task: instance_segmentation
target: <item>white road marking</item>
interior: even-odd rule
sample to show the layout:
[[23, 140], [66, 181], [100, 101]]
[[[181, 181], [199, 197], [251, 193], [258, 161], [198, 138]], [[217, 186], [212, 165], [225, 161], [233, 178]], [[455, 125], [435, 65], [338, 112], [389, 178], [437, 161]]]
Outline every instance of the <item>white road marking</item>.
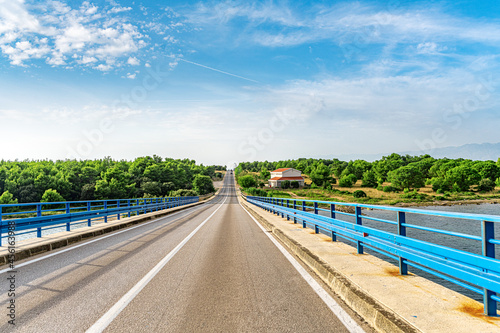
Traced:
[[[127, 228], [121, 231], [111, 233], [111, 234], [83, 243], [64, 249], [54, 253], [49, 254], [39, 258], [24, 262], [19, 264], [15, 264], [16, 269], [39, 261], [61, 254], [98, 241], [129, 231], [152, 223], [159, 222], [164, 219], [183, 213], [188, 212], [189, 208], [187, 210], [183, 210], [175, 213], [169, 214], [169, 216], [153, 220], [153, 221], [142, 223], [136, 226]], [[8, 268], [6, 269], [0, 270], [0, 274], [6, 273], [12, 269]], [[174, 222], [181, 218], [180, 216], [179, 218], [175, 219], [169, 222]], [[192, 207], [196, 209], [201, 207]]]
[[355, 321], [324, 289], [300, 264], [274, 237], [269, 234], [266, 230], [240, 203], [240, 205], [261, 229], [264, 233], [274, 244], [312, 288], [323, 301], [351, 333], [363, 333], [365, 332]]
[[113, 306], [93, 325], [85, 333], [94, 333], [101, 332], [109, 326], [109, 325], [121, 312], [139, 293], [175, 255], [204, 225], [224, 204], [227, 199], [227, 196], [217, 209], [195, 229], [180, 243], [169, 253], [152, 269]]

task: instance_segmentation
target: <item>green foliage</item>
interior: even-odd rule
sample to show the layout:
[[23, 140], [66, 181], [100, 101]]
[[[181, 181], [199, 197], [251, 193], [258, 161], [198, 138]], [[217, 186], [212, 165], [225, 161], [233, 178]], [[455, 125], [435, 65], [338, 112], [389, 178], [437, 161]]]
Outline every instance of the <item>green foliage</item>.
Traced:
[[283, 181], [282, 181], [280, 185], [281, 185], [281, 188], [285, 189], [289, 189], [291, 186], [291, 182], [287, 180]]
[[238, 178], [238, 182], [241, 187], [245, 188], [256, 187], [257, 183], [257, 182], [253, 176], [249, 175], [245, 175]]
[[245, 189], [245, 192], [252, 196], [256, 196], [267, 197], [267, 191], [253, 187], [252, 187]]
[[[371, 163], [361, 160], [347, 162], [336, 159], [312, 159], [300, 158], [296, 160], [291, 160], [272, 162], [243, 162], [237, 167], [243, 172], [259, 172], [263, 168], [270, 170], [282, 167], [290, 167], [295, 168], [310, 176], [312, 183], [311, 188], [317, 188], [321, 187], [328, 189], [335, 179], [330, 176], [334, 174], [339, 180], [339, 185], [343, 187], [351, 187], [354, 183], [350, 175], [363, 180], [362, 187], [375, 187], [386, 181], [391, 181], [391, 186], [386, 191], [408, 190], [418, 188], [427, 185], [432, 185], [433, 189], [442, 193], [451, 191], [458, 192], [465, 192], [470, 190], [471, 186], [478, 185], [484, 179], [495, 181], [500, 178], [500, 158], [496, 163], [492, 161], [474, 161], [462, 159], [435, 159], [428, 155], [414, 156], [407, 155], [391, 154]], [[498, 187], [500, 185], [500, 181], [496, 181]], [[381, 186], [377, 186], [381, 190], [385, 189]]]
[[67, 201], [55, 190], [51, 189], [47, 189], [42, 196], [40, 202], [62, 202]]
[[384, 186], [383, 188], [383, 192], [388, 192], [386, 193], [393, 192], [397, 192], [397, 188], [396, 188], [392, 186]]
[[480, 191], [486, 192], [490, 192], [494, 190], [495, 186], [495, 182], [488, 178], [484, 178], [479, 182], [478, 189]]
[[317, 186], [323, 186], [325, 182], [329, 184], [332, 181], [331, 172], [329, 168], [328, 168], [325, 164], [321, 163], [311, 172], [310, 177], [313, 183]]
[[41, 161], [0, 161], [0, 194], [7, 190], [20, 202], [39, 202], [46, 190], [51, 189], [56, 191], [64, 198], [70, 201], [100, 199], [121, 199], [135, 197], [142, 197], [145, 193], [155, 196], [164, 196], [177, 189], [190, 189], [196, 175], [200, 174], [214, 178], [216, 169], [222, 170], [226, 167], [196, 165], [195, 161], [187, 159], [164, 159], [158, 156], [147, 156], [138, 158], [133, 161], [118, 161], [107, 158], [96, 160], [78, 161], [74, 160], [54, 161], [45, 160]]
[[426, 200], [429, 198], [428, 195], [422, 193], [418, 193], [417, 190], [413, 190], [415, 191], [408, 191], [408, 192], [401, 195], [400, 197], [404, 199], [409, 199], [423, 201], [421, 200]]
[[403, 166], [388, 173], [388, 179], [394, 187], [401, 189], [409, 188], [419, 188], [425, 185], [425, 181], [424, 176], [418, 167], [414, 165], [410, 164], [409, 165]]
[[364, 191], [360, 190], [357, 190], [353, 192], [353, 196], [356, 198], [360, 198], [367, 197], [367, 195]]
[[5, 191], [0, 197], [0, 204], [16, 204], [18, 203], [18, 199], [14, 199], [13, 193], [12, 195], [9, 191]]
[[339, 182], [339, 186], [344, 187], [351, 187], [356, 183], [357, 179], [355, 175], [353, 174], [350, 174], [342, 176]]
[[370, 187], [374, 188], [377, 187], [378, 184], [375, 172], [372, 170], [368, 170], [363, 174], [362, 183], [361, 187]]
[[[500, 177], [496, 179], [496, 186], [500, 187]], [[499, 160], [500, 162], [500, 159]]]
[[270, 177], [270, 171], [266, 168], [263, 166], [260, 171], [260, 178], [267, 181]]
[[179, 196], [183, 197], [192, 196], [197, 196], [197, 194], [195, 191], [186, 189], [181, 189], [174, 191], [170, 192], [169, 196], [175, 197], [179, 197]]
[[202, 195], [210, 193], [215, 192], [215, 187], [214, 189], [213, 183], [210, 177], [198, 174], [199, 175], [196, 175], [193, 181], [193, 189], [200, 195]]

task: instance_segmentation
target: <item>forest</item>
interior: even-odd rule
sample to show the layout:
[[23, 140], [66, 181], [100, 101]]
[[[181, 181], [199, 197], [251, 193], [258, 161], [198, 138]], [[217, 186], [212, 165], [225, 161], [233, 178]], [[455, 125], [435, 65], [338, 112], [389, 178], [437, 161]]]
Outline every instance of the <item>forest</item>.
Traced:
[[312, 182], [311, 187], [327, 189], [333, 184], [337, 184], [342, 187], [352, 187], [359, 179], [363, 187], [371, 187], [388, 192], [418, 189], [426, 185], [432, 185], [432, 190], [437, 193], [474, 191], [481, 192], [490, 192], [500, 185], [500, 158], [496, 161], [476, 161], [465, 159], [436, 159], [428, 155], [415, 156], [401, 155], [395, 153], [372, 162], [361, 160], [341, 161], [337, 159], [310, 159], [303, 158], [273, 162], [241, 162], [235, 170], [235, 174], [241, 178], [249, 172], [258, 172], [254, 183], [248, 177], [244, 178], [243, 182], [250, 180], [250, 185], [263, 187], [263, 181], [270, 171], [280, 168], [294, 168], [301, 171], [310, 178]]
[[117, 161], [109, 157], [93, 160], [59, 160], [55, 161], [47, 160], [0, 161], [0, 204], [16, 203], [43, 202], [114, 199], [173, 196], [180, 196], [205, 194], [213, 191], [213, 179], [221, 178], [223, 174], [215, 172], [225, 170], [225, 166], [205, 166], [189, 159], [182, 159], [163, 158], [155, 155], [138, 158], [132, 161], [123, 160]]

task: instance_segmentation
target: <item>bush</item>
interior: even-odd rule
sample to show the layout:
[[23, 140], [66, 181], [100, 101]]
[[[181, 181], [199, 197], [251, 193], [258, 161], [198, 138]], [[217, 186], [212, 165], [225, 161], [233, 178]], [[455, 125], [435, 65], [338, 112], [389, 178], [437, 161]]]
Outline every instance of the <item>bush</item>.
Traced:
[[300, 185], [298, 181], [293, 181], [290, 183], [290, 187], [293, 188], [297, 189], [301, 186]]
[[286, 189], [290, 188], [290, 186], [291, 184], [289, 180], [284, 180], [286, 181], [282, 181], [281, 184], [281, 188]]
[[360, 190], [357, 190], [353, 192], [353, 196], [356, 198], [360, 198], [367, 197], [367, 195], [364, 191]]
[[489, 192], [493, 191], [495, 187], [495, 183], [490, 179], [488, 178], [484, 178], [486, 179], [482, 179], [479, 183], [478, 190], [480, 191]]
[[169, 196], [176, 197], [197, 196], [197, 194], [195, 191], [191, 190], [184, 189], [180, 189], [175, 191], [170, 192]]
[[63, 202], [66, 200], [55, 190], [51, 189], [47, 189], [44, 193], [40, 202]]
[[257, 196], [266, 197], [267, 195], [267, 191], [260, 189], [252, 187], [245, 190], [249, 195], [253, 196]]
[[397, 192], [398, 189], [394, 187], [390, 186], [384, 186], [383, 189], [384, 192]]
[[208, 176], [197, 174], [192, 182], [193, 188], [199, 195], [204, 195], [210, 193], [215, 192], [215, 189], [213, 185], [212, 179]]
[[356, 183], [357, 179], [355, 175], [354, 174], [350, 174], [342, 177], [339, 182], [339, 186], [342, 187], [351, 187]]
[[376, 176], [374, 171], [370, 170], [369, 170], [365, 172], [362, 179], [362, 187], [370, 187], [374, 188], [377, 187], [378, 184]]
[[253, 176], [249, 175], [245, 175], [238, 178], [238, 184], [244, 188], [256, 187], [257, 183], [257, 182]]

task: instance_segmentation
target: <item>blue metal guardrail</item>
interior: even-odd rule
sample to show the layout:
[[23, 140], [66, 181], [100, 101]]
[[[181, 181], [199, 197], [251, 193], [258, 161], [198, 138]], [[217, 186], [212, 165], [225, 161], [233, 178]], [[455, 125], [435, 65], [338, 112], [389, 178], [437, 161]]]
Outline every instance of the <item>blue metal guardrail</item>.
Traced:
[[0, 247], [2, 244], [2, 238], [9, 237], [9, 231], [17, 236], [24, 234], [36, 232], [38, 237], [42, 237], [42, 231], [66, 226], [66, 231], [70, 231], [72, 226], [85, 223], [89, 226], [98, 221], [108, 223], [108, 217], [116, 215], [118, 220], [124, 215], [129, 217], [149, 212], [161, 210], [193, 203], [199, 201], [199, 196], [192, 197], [176, 197], [154, 198], [128, 199], [83, 201], [62, 202], [9, 204], [0, 205]]
[[[308, 226], [313, 227], [316, 233], [325, 232], [335, 241], [340, 237], [357, 244], [357, 253], [362, 254], [365, 247], [397, 260], [399, 264], [399, 273], [405, 276], [408, 272], [408, 266], [412, 266], [468, 289], [483, 296], [484, 310], [485, 315], [492, 316], [497, 316], [497, 302], [500, 302], [500, 260], [495, 259], [495, 246], [500, 245], [500, 240], [494, 237], [494, 224], [500, 222], [500, 216], [446, 212], [395, 207], [298, 199], [246, 196], [247, 201], [266, 210], [289, 220], [293, 218], [294, 223], [301, 222], [304, 229]], [[481, 236], [460, 233], [406, 223], [406, 213], [472, 220], [478, 221], [481, 225]], [[482, 255], [456, 249], [405, 236], [407, 227], [420, 230], [478, 241], [482, 247]], [[370, 220], [395, 225], [397, 229], [397, 234], [362, 225], [364, 220]], [[362, 208], [385, 211], [394, 212], [395, 216], [394, 220], [389, 220], [363, 215]], [[336, 205], [353, 207], [353, 213], [343, 212], [336, 209]], [[342, 216], [350, 216], [355, 222], [342, 221]], [[319, 215], [321, 211], [327, 212], [327, 216]]]

